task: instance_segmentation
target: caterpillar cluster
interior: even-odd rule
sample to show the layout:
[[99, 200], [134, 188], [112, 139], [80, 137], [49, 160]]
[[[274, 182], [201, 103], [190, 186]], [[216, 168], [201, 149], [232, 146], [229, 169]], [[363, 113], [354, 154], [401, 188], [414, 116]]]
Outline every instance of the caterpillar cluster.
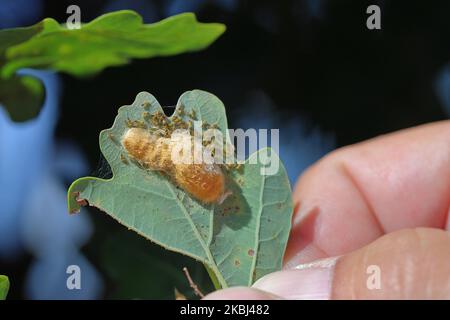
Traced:
[[[176, 161], [174, 162], [172, 158], [174, 148], [179, 148], [181, 143], [186, 143], [186, 139], [182, 139], [175, 141], [165, 135], [155, 134], [140, 125], [129, 128], [122, 137], [121, 143], [130, 157], [142, 165], [150, 169], [163, 172], [167, 175], [180, 187], [185, 191], [198, 200], [204, 203], [220, 203], [230, 194], [225, 189], [225, 178], [221, 168], [218, 164], [212, 163], [185, 163]], [[187, 130], [185, 138], [192, 143], [194, 142]]]

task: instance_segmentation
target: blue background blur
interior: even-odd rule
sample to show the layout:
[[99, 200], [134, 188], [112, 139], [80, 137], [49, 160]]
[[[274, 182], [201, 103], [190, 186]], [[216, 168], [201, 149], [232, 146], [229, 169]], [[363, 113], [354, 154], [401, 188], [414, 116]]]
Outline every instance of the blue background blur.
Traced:
[[[138, 92], [145, 90], [155, 95], [162, 105], [173, 105], [183, 91], [199, 88], [215, 93], [226, 104], [231, 128], [280, 128], [280, 153], [292, 184], [305, 168], [331, 150], [387, 132], [450, 117], [450, 2], [329, 0], [290, 1], [186, 0], [88, 0], [84, 1], [0, 0], [0, 28], [32, 25], [45, 17], [52, 17], [63, 23], [67, 19], [66, 8], [71, 4], [79, 4], [84, 23], [103, 13], [123, 9], [132, 9], [140, 13], [148, 23], [185, 11], [194, 11], [202, 22], [224, 22], [228, 29], [224, 35], [206, 51], [172, 57], [135, 61], [128, 66], [108, 69], [97, 76], [82, 80], [45, 71], [21, 70], [43, 79], [47, 93], [45, 105], [37, 119], [20, 124], [12, 123], [0, 107], [0, 256], [0, 273], [9, 275], [12, 286], [9, 298], [29, 299], [173, 298], [174, 286], [185, 292], [190, 291], [180, 269], [187, 264], [195, 280], [204, 288], [211, 288], [203, 267], [189, 259], [161, 249], [127, 230], [96, 210], [83, 209], [79, 215], [71, 216], [67, 214], [65, 193], [68, 185], [73, 179], [86, 174], [107, 175], [109, 170], [101, 160], [97, 140], [99, 131], [111, 126], [119, 106], [131, 103]], [[382, 9], [382, 30], [370, 31], [365, 27], [366, 7], [377, 3]], [[82, 271], [82, 290], [66, 289], [66, 266], [78, 264]]]

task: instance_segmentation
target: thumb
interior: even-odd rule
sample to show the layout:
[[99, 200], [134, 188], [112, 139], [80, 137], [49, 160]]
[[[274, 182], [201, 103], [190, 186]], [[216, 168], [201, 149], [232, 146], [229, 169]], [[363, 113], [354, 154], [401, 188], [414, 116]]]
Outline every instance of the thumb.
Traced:
[[236, 298], [243, 299], [260, 299], [264, 292], [271, 294], [264, 298], [269, 299], [275, 296], [287, 299], [450, 299], [450, 233], [437, 229], [406, 229], [388, 234], [378, 239], [365, 247], [343, 256], [321, 260], [308, 264], [298, 266], [294, 269], [281, 271], [270, 274], [260, 279], [254, 284], [253, 289], [233, 288], [213, 293], [210, 298], [217, 299], [233, 299], [236, 290]]
[[[391, 234], [381, 238], [372, 244], [345, 257], [336, 266], [333, 284], [333, 297], [339, 299], [440, 299], [450, 299], [450, 233], [437, 229], [422, 229], [408, 229]], [[375, 289], [372, 282], [375, 270], [379, 271], [381, 280], [380, 289]]]
[[450, 299], [450, 233], [437, 229], [406, 229], [383, 236], [365, 247], [346, 255], [336, 258], [327, 259], [310, 264], [297, 266], [297, 270], [282, 271], [266, 276], [253, 285], [258, 288], [288, 299], [303, 298], [362, 299]]

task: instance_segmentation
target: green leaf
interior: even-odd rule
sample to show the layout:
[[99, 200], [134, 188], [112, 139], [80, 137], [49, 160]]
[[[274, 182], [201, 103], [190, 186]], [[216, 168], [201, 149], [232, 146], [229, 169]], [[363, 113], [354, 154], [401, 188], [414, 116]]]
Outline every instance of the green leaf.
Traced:
[[[227, 188], [233, 192], [222, 204], [204, 204], [192, 198], [160, 173], [143, 169], [129, 161], [123, 161], [126, 154], [119, 141], [126, 130], [128, 120], [141, 121], [144, 113], [148, 108], [148, 113], [162, 112], [161, 106], [151, 94], [141, 91], [132, 105], [121, 107], [112, 128], [100, 132], [100, 147], [102, 152], [112, 169], [113, 177], [108, 180], [92, 177], [79, 178], [68, 189], [68, 200], [69, 212], [78, 212], [81, 205], [88, 204], [104, 211], [122, 224], [150, 240], [166, 248], [189, 256], [204, 263], [222, 287], [241, 285], [249, 286], [261, 276], [280, 269], [289, 232], [293, 208], [289, 182], [284, 168], [280, 161], [278, 172], [273, 175], [261, 175], [261, 169], [265, 167], [259, 160], [262, 154], [272, 155], [272, 161], [279, 161], [270, 149], [263, 149], [250, 156], [240, 170], [225, 170]], [[182, 105], [187, 115], [194, 109], [198, 119], [218, 127], [227, 136], [227, 122], [224, 106], [220, 100], [212, 94], [197, 89], [183, 94], [177, 104], [177, 110]]]
[[45, 92], [44, 91], [44, 87], [40, 80], [31, 76], [16, 76], [16, 75], [11, 78], [5, 79], [0, 78], [0, 104], [4, 106], [12, 120], [17, 122], [24, 121], [33, 118], [38, 115], [39, 112], [44, 101]]
[[5, 300], [7, 296], [9, 289], [10, 285], [8, 277], [4, 275], [0, 275], [0, 300]]
[[24, 42], [41, 32], [46, 28], [45, 26], [49, 20], [54, 21], [51, 19], [46, 19], [32, 26], [28, 27], [23, 27], [10, 29], [0, 30], [0, 55], [1, 59], [0, 62], [0, 66], [4, 64], [4, 58], [5, 53], [8, 48], [13, 46]]
[[0, 30], [0, 100], [15, 121], [25, 121], [37, 115], [42, 104], [44, 96], [44, 90], [39, 80], [28, 77], [20, 77], [16, 75], [16, 71], [22, 68], [50, 69], [81, 77], [95, 74], [110, 66], [117, 66], [126, 64], [133, 58], [149, 58], [157, 56], [169, 56], [204, 49], [217, 39], [225, 30], [225, 25], [216, 23], [199, 23], [193, 13], [183, 13], [152, 24], [143, 24], [141, 16], [133, 11], [125, 10], [105, 14], [86, 24], [79, 29], [70, 30], [53, 19], [47, 18], [30, 27]]
[[[48, 18], [34, 26], [27, 28], [11, 29], [0, 31], [0, 40], [6, 39], [6, 45], [2, 43], [0, 50], [5, 61], [1, 69], [1, 75], [6, 78], [12, 76], [18, 69], [26, 67], [57, 70], [77, 76], [87, 76], [98, 72], [109, 66], [116, 66], [128, 63], [130, 58], [148, 58], [156, 56], [168, 56], [203, 49], [216, 40], [225, 31], [225, 26], [217, 23], [199, 23], [193, 13], [185, 13], [170, 17], [159, 22], [146, 25], [142, 23], [142, 17], [133, 11], [125, 10], [105, 14], [84, 25], [79, 29], [68, 29], [59, 24], [55, 20]], [[24, 41], [19, 42], [18, 38]]]

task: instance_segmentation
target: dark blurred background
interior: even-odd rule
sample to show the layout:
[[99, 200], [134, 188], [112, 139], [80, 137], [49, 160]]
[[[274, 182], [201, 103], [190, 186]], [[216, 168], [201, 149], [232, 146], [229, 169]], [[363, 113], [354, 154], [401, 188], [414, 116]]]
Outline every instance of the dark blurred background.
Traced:
[[[66, 8], [72, 4], [80, 5], [82, 22], [87, 22], [105, 12], [126, 9], [136, 10], [148, 24], [185, 11], [195, 12], [201, 22], [223, 22], [227, 27], [225, 34], [206, 50], [172, 57], [137, 60], [126, 66], [108, 69], [96, 76], [85, 79], [45, 72], [37, 73], [47, 86], [47, 102], [38, 118], [25, 124], [12, 124], [3, 111], [0, 115], [0, 202], [7, 204], [0, 208], [0, 274], [7, 274], [11, 281], [10, 299], [61, 298], [65, 299], [142, 298], [172, 299], [175, 286], [191, 298], [192, 294], [181, 270], [182, 266], [188, 266], [193, 277], [205, 291], [212, 290], [208, 277], [202, 266], [182, 256], [166, 251], [130, 232], [103, 213], [93, 209], [83, 209], [78, 216], [68, 216], [65, 206], [65, 191], [73, 179], [87, 174], [104, 175], [108, 168], [100, 159], [98, 136], [100, 130], [110, 127], [120, 106], [131, 103], [139, 91], [153, 93], [162, 105], [173, 105], [184, 91], [197, 88], [215, 93], [226, 105], [230, 128], [280, 128], [280, 153], [292, 184], [305, 168], [331, 150], [385, 133], [450, 117], [450, 1], [434, 1], [292, 0], [288, 1], [186, 0], [90, 0], [80, 1], [0, 0], [0, 28], [31, 25], [48, 16], [62, 22], [67, 20]], [[68, 291], [65, 286], [66, 266], [77, 263], [82, 268], [82, 290]], [[381, 7], [381, 30], [366, 29], [367, 7], [373, 3]]]

